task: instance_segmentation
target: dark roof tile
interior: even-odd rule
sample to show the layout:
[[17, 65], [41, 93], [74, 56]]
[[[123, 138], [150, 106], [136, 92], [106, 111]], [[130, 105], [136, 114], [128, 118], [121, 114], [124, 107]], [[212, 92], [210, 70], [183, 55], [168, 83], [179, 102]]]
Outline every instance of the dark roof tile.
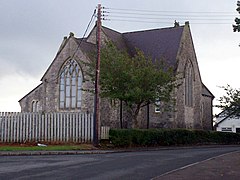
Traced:
[[169, 65], [173, 67], [176, 65], [176, 58], [179, 47], [184, 26], [178, 26], [180, 27], [169, 28], [157, 29], [142, 31], [123, 33], [123, 36], [128, 47], [129, 51], [129, 52], [132, 56], [135, 52], [135, 48], [139, 49], [144, 52], [145, 56], [150, 56], [153, 60], [157, 59], [158, 60], [163, 59]]
[[109, 28], [103, 26], [102, 29], [105, 34], [119, 49], [123, 50], [127, 50], [127, 47], [123, 37], [123, 34]]
[[85, 38], [75, 38], [75, 40], [76, 40], [78, 44], [80, 49], [86, 53], [88, 53], [86, 54], [92, 53], [96, 51], [96, 44], [94, 44], [87, 42]]

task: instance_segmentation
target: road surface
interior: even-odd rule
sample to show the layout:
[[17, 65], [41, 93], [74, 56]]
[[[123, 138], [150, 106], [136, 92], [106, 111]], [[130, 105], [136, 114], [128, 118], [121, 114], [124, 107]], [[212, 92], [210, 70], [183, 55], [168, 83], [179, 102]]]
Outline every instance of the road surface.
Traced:
[[116, 180], [119, 179], [144, 180], [153, 178], [170, 171], [213, 157], [223, 154], [235, 151], [240, 151], [240, 147], [220, 147], [216, 148], [186, 148], [163, 150], [145, 151], [118, 153], [96, 154], [68, 155], [56, 155], [34, 156], [0, 156], [0, 179], [19, 179], [60, 179], [84, 179], [99, 180], [112, 179]]

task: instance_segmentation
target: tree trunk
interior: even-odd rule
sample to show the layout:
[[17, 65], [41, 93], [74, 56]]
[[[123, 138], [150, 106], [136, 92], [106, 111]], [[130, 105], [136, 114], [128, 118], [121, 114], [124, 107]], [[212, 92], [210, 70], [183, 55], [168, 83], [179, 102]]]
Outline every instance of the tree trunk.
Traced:
[[135, 110], [132, 110], [132, 119], [133, 125], [132, 123], [132, 128], [139, 128], [138, 115], [140, 110], [140, 106], [137, 106]]
[[123, 103], [121, 99], [120, 102], [120, 128], [123, 129]]

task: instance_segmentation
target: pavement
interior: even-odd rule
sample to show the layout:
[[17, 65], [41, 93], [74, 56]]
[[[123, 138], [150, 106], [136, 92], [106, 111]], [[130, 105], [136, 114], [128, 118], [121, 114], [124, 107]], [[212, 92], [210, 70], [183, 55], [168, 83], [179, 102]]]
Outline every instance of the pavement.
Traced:
[[[236, 151], [234, 152], [228, 153], [199, 162], [185, 166], [163, 174], [152, 179], [153, 180], [210, 180], [240, 180], [240, 151]], [[32, 155], [59, 155], [82, 154], [94, 154], [111, 153], [124, 152], [137, 151], [136, 150], [92, 150], [70, 151], [0, 151], [0, 156], [11, 156]], [[154, 149], [147, 149], [150, 150], [156, 150]], [[165, 147], [160, 149], [166, 149]]]
[[166, 173], [152, 179], [153, 180], [239, 180], [240, 178], [240, 151], [236, 151], [238, 152], [233, 152], [226, 154], [225, 154], [199, 162], [180, 168]]

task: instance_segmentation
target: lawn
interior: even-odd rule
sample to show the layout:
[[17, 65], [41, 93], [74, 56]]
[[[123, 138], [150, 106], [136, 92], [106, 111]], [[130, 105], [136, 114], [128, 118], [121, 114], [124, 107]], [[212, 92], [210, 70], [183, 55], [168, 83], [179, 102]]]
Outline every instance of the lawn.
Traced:
[[80, 150], [90, 150], [94, 149], [93, 145], [89, 144], [85, 144], [71, 145], [48, 145], [44, 147], [42, 146], [33, 145], [23, 144], [15, 145], [17, 144], [11, 145], [7, 145], [1, 144], [0, 147], [0, 151], [63, 151]]

